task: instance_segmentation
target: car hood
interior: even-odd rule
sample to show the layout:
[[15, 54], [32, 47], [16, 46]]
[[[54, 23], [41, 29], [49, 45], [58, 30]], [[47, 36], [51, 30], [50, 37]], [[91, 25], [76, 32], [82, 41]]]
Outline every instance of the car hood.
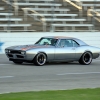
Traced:
[[24, 50], [25, 51], [31, 49], [44, 48], [48, 48], [52, 46], [49, 45], [20, 45], [16, 46], [12, 46], [5, 49], [16, 50]]

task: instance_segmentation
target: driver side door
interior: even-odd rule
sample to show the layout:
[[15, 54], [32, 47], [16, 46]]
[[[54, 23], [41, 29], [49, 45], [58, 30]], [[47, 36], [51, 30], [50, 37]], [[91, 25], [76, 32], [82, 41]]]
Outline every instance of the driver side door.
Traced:
[[[61, 39], [59, 42], [58, 46], [55, 48], [55, 60], [68, 60], [75, 59], [76, 47], [74, 45], [75, 43], [76, 42], [70, 39]], [[63, 41], [63, 46], [62, 44]]]

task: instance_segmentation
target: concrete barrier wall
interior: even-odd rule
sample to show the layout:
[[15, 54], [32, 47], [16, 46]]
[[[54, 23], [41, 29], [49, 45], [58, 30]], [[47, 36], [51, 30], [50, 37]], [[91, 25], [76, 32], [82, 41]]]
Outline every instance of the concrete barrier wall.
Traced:
[[78, 38], [82, 40], [88, 44], [93, 46], [100, 47], [100, 32], [52, 32], [54, 33], [48, 32], [32, 32], [34, 33], [30, 32], [23, 32], [25, 33], [21, 32], [22, 33], [17, 32], [19, 33], [0, 33], [0, 53], [4, 53], [4, 49], [7, 47], [15, 45], [20, 45], [29, 44], [33, 44], [40, 38], [44, 36], [63, 36], [74, 37]]

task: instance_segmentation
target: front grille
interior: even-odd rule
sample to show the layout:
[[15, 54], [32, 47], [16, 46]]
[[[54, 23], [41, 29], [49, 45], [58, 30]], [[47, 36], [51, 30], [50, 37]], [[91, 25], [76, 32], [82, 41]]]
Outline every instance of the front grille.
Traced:
[[24, 58], [24, 57], [20, 55], [16, 55], [18, 59], [19, 58]]
[[15, 50], [11, 50], [10, 53], [15, 54], [21, 54], [21, 51]]
[[9, 54], [8, 53], [8, 57], [13, 57], [13, 55]]

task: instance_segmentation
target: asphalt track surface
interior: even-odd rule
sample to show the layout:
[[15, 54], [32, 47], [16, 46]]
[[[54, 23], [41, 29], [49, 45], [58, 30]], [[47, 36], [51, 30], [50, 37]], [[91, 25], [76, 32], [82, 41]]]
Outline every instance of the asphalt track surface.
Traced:
[[36, 66], [32, 64], [26, 63], [25, 63], [21, 65], [14, 64], [13, 62], [9, 61], [7, 57], [4, 55], [0, 55], [0, 93], [18, 92], [27, 91], [32, 91], [49, 90], [63, 90], [68, 89], [85, 88], [93, 88], [100, 87], [100, 58], [93, 60], [94, 61], [90, 64], [92, 65], [80, 65], [80, 64], [76, 62], [70, 63], [53, 63], [47, 64], [44, 66]]

